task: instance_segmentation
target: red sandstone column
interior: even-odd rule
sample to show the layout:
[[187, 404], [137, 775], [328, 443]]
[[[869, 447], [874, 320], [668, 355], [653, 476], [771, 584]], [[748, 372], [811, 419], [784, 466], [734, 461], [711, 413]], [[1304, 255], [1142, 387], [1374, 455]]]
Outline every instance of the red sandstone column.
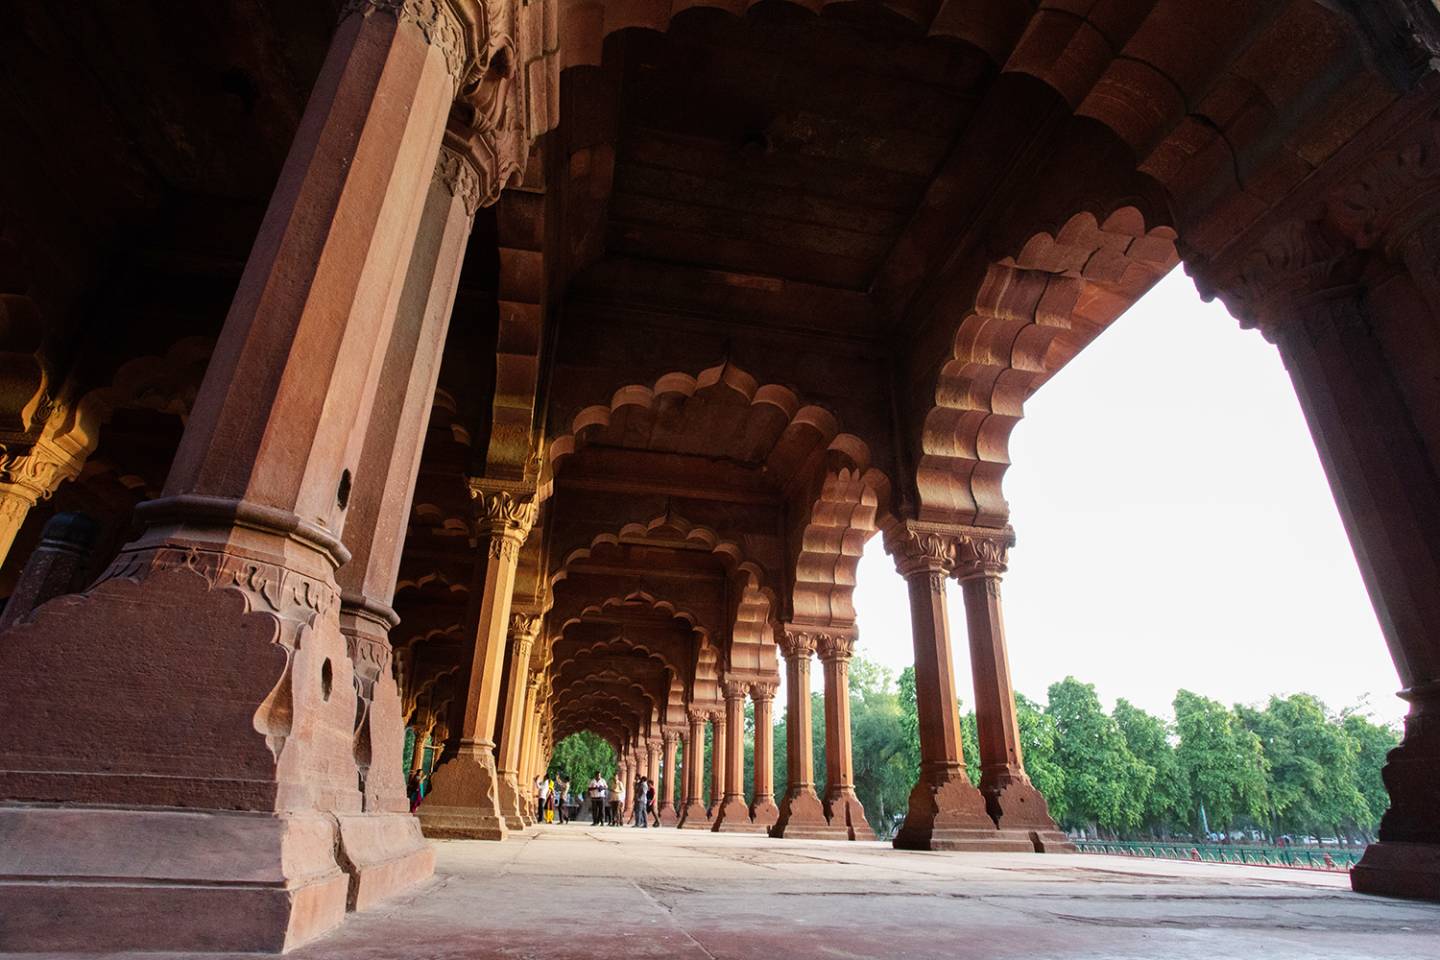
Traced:
[[1033, 850], [1033, 844], [1001, 836], [987, 812], [984, 798], [969, 781], [965, 770], [945, 596], [946, 578], [955, 561], [957, 535], [947, 530], [932, 530], [912, 521], [887, 540], [887, 546], [908, 586], [911, 608], [921, 760], [920, 776], [910, 795], [906, 819], [894, 840], [896, 848], [931, 850]]
[[726, 774], [727, 720], [724, 708], [709, 713], [711, 728], [710, 789], [706, 815], [713, 820], [723, 801], [726, 785]]
[[963, 592], [976, 702], [977, 729], [981, 768], [980, 790], [986, 799], [988, 811], [1002, 832], [1014, 833], [1017, 839], [1029, 839], [1040, 852], [1075, 852], [1075, 847], [1055, 825], [1043, 795], [1034, 787], [1024, 769], [1017, 712], [1010, 674], [1000, 598], [1000, 582], [1014, 533], [1008, 529], [989, 535], [978, 532], [960, 539], [954, 574]]
[[520, 764], [524, 732], [525, 702], [530, 660], [534, 641], [539, 631], [542, 618], [539, 614], [512, 613], [510, 617], [510, 658], [505, 703], [506, 710], [497, 757], [500, 780], [500, 808], [509, 829], [518, 830], [524, 828], [524, 807], [528, 805], [528, 789], [520, 780]]
[[432, 792], [418, 811], [425, 834], [430, 837], [503, 840], [509, 829], [500, 806], [499, 775], [496, 766], [494, 741], [514, 579], [519, 549], [535, 520], [535, 500], [524, 491], [503, 489], [491, 482], [472, 480], [472, 489], [480, 514], [476, 533], [485, 550], [477, 562], [477, 574], [471, 590], [471, 611], [466, 620], [473, 625], [473, 642], [468, 673], [468, 685], [457, 754], [434, 773]]
[[788, 624], [780, 631], [779, 642], [787, 669], [787, 788], [780, 805], [777, 821], [770, 829], [770, 836], [803, 839], [834, 839], [844, 836], [844, 831], [831, 828], [824, 814], [824, 808], [814, 788], [810, 671], [817, 640], [817, 634]]
[[724, 754], [724, 785], [721, 798], [715, 804], [715, 815], [712, 829], [717, 832], [753, 832], [757, 829], [751, 820], [749, 809], [744, 796], [743, 764], [744, 706], [750, 682], [741, 680], [729, 680], [723, 685], [726, 721], [724, 727], [726, 742]]
[[[145, 529], [87, 594], [55, 601], [0, 642], [0, 723], [9, 733], [0, 751], [0, 794], [12, 800], [81, 805], [6, 809], [3, 832], [38, 873], [11, 878], [0, 895], [0, 913], [12, 917], [68, 915], [64, 940], [45, 924], [46, 948], [104, 949], [118, 936], [126, 947], [162, 950], [279, 950], [313, 937], [343, 918], [350, 883], [336, 862], [336, 816], [362, 809], [353, 745], [357, 704], [351, 661], [340, 628], [336, 569], [348, 558], [341, 537], [396, 310], [396, 286], [410, 257], [444, 125], [463, 65], [462, 28], [440, 3], [399, 18], [383, 3], [347, 16], [336, 32], [261, 226], [161, 498], [136, 512]], [[71, 862], [72, 852], [118, 882], [99, 887], [49, 875], [44, 865]], [[166, 923], [146, 922], [160, 895], [166, 905]], [[173, 809], [213, 811], [200, 820]], [[43, 763], [29, 753], [43, 742]]]
[[[1410, 703], [1401, 744], [1388, 755], [1383, 777], [1392, 803], [1380, 822], [1379, 839], [1351, 872], [1352, 887], [1361, 892], [1440, 899], [1440, 690], [1440, 469], [1433, 398], [1433, 359], [1439, 346], [1440, 284], [1436, 257], [1440, 244], [1434, 172], [1419, 180], [1426, 150], [1380, 157], [1342, 197], [1335, 214], [1351, 237], [1376, 248], [1367, 262], [1327, 227], [1292, 224], [1268, 238], [1260, 256], [1246, 264], [1246, 295], [1235, 313], [1276, 343], [1294, 384], [1403, 687], [1400, 695]], [[1435, 143], [1434, 120], [1413, 131]]]
[[777, 684], [770, 681], [754, 681], [749, 688], [754, 706], [754, 798], [750, 810], [752, 820], [756, 825], [767, 828], [774, 825], [778, 819], [779, 810], [774, 801], [773, 730], [773, 700]]
[[656, 796], [655, 800], [657, 815], [663, 801], [660, 784], [662, 756], [664, 741], [662, 736], [656, 736], [647, 739], [648, 757], [647, 776]]
[[404, 747], [399, 692], [394, 680], [388, 632], [397, 620], [391, 606], [414, 486], [460, 269], [478, 199], [478, 174], [469, 160], [442, 147], [425, 201], [415, 244], [394, 289], [398, 306], [358, 467], [354, 475], [344, 539], [353, 556], [336, 574], [341, 591], [340, 629], [345, 634], [361, 707], [356, 727], [354, 750], [366, 816], [362, 821], [342, 816], [339, 821], [345, 857], [352, 867], [351, 903], [360, 909], [430, 874], [434, 857], [409, 811], [401, 769], [389, 759]]
[[703, 802], [704, 752], [705, 726], [709, 715], [704, 711], [693, 708], [688, 710], [689, 729], [685, 740], [684, 763], [684, 796], [678, 824], [681, 829], [708, 829], [706, 810]]
[[827, 783], [824, 802], [830, 825], [845, 828], [849, 840], [874, 840], [875, 836], [866, 819], [862, 805], [855, 792], [853, 778], [853, 754], [848, 686], [848, 666], [853, 653], [854, 637], [847, 633], [836, 632], [819, 635], [816, 648], [824, 668]]
[[[522, 817], [526, 825], [534, 824], [533, 782], [538, 773], [535, 768], [535, 757], [540, 723], [538, 714], [540, 691], [543, 681], [543, 672], [532, 668], [527, 668], [526, 694], [522, 738], [522, 753], [518, 784], [520, 791]], [[587, 782], [594, 771], [584, 773]]]
[[680, 739], [680, 732], [667, 728], [663, 732], [664, 750], [663, 787], [659, 792], [657, 807], [663, 826], [675, 826], [679, 818], [675, 803], [676, 782], [675, 778], [677, 751]]

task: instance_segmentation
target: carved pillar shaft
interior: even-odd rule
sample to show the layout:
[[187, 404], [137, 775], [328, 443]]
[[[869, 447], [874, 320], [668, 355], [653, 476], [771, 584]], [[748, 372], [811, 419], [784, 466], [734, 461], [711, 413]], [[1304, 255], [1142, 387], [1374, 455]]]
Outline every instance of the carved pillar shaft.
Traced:
[[675, 802], [675, 795], [677, 784], [675, 776], [678, 747], [681, 737], [675, 730], [666, 730], [664, 734], [664, 747], [663, 786], [658, 793], [657, 808], [664, 826], [674, 825], [678, 820]]
[[844, 827], [849, 839], [872, 840], [874, 836], [854, 788], [853, 759], [848, 682], [848, 666], [853, 653], [854, 637], [843, 632], [821, 634], [817, 647], [824, 670], [827, 781], [824, 802], [831, 826]]
[[752, 822], [758, 826], [767, 827], [774, 825], [778, 819], [779, 811], [774, 799], [774, 756], [773, 704], [776, 684], [771, 682], [755, 682], [750, 689], [754, 710], [754, 798], [750, 810]]
[[787, 744], [787, 786], [779, 807], [777, 820], [770, 830], [771, 836], [798, 838], [834, 838], [822, 805], [814, 789], [811, 696], [811, 666], [817, 640], [816, 634], [797, 627], [786, 626], [780, 631], [779, 641], [786, 668], [787, 702], [786, 732]]
[[494, 756], [497, 717], [502, 695], [503, 659], [507, 646], [513, 588], [519, 549], [535, 519], [535, 503], [527, 492], [501, 489], [482, 481], [472, 481], [472, 490], [480, 510], [478, 533], [484, 550], [478, 560], [466, 624], [473, 625], [466, 690], [457, 755], [436, 771], [433, 792], [419, 812], [426, 836], [477, 839], [504, 839], [509, 828], [500, 804], [502, 790]]
[[713, 827], [714, 831], [754, 830], [744, 796], [744, 707], [749, 688], [749, 681], [729, 680], [723, 685], [725, 704], [725, 722], [722, 728], [725, 740], [723, 759], [724, 781], [720, 797], [714, 801], [715, 815]]
[[727, 763], [726, 759], [727, 735], [727, 724], [725, 712], [721, 710], [710, 714], [711, 733], [710, 784], [708, 808], [713, 812], [717, 810], [722, 802], [726, 786]]
[[678, 825], [682, 828], [699, 829], [709, 829], [703, 798], [705, 757], [704, 753], [705, 727], [708, 717], [704, 711], [692, 709], [688, 713], [689, 726], [685, 741], [684, 758], [684, 797]]
[[947, 575], [955, 563], [958, 535], [912, 522], [886, 542], [906, 583], [910, 600], [921, 761], [918, 782], [911, 791], [906, 819], [895, 838], [895, 846], [906, 849], [1034, 849], [1028, 842], [1001, 843], [983, 797], [969, 781], [965, 771], [953, 658], [945, 599]]
[[[160, 498], [136, 510], [145, 532], [123, 550], [97, 587], [8, 632], [0, 651], [0, 721], [18, 744], [45, 744], [43, 765], [0, 745], [0, 796], [31, 801], [77, 801], [127, 813], [124, 829], [4, 826], [5, 836], [32, 837], [48, 849], [17, 853], [21, 863], [67, 863], [64, 836], [91, 847], [113, 835], [116, 849], [102, 851], [109, 876], [125, 881], [85, 893], [95, 918], [142, 913], [160, 889], [171, 908], [143, 947], [158, 950], [230, 949], [209, 921], [219, 912], [246, 919], [226, 929], [246, 931], [235, 950], [282, 950], [339, 922], [348, 901], [370, 895], [338, 869], [336, 819], [362, 812], [355, 751], [355, 671], [341, 628], [336, 570], [351, 553], [342, 540], [405, 277], [447, 116], [466, 65], [462, 26], [445, 3], [423, 8], [368, 5], [341, 21], [300, 120]], [[225, 829], [234, 849], [275, 851], [272, 866], [252, 862], [248, 876], [272, 870], [280, 899], [257, 910], [251, 883], [236, 883], [234, 860], [199, 851]], [[157, 870], [143, 831], [171, 842], [171, 863], [205, 864], [178, 882]], [[168, 823], [179, 806], [211, 811], [205, 835]], [[47, 898], [65, 897], [66, 882], [50, 878], [30, 905], [44, 914]], [[202, 725], [173, 708], [177, 702], [206, 705]], [[53, 709], [65, 713], [65, 724], [42, 720]], [[25, 678], [22, 690], [11, 690], [6, 677]]]
[[524, 824], [524, 809], [527, 805], [528, 789], [520, 780], [520, 766], [524, 729], [525, 705], [532, 648], [541, 623], [541, 615], [516, 612], [510, 615], [510, 648], [504, 704], [505, 714], [497, 753], [501, 810], [510, 829], [521, 829]]
[[980, 790], [986, 799], [987, 810], [1002, 831], [1026, 834], [1041, 852], [1074, 852], [1074, 847], [1049, 817], [1047, 800], [1035, 789], [1024, 769], [1017, 710], [1010, 673], [1000, 597], [1000, 584], [1013, 534], [1007, 529], [988, 536], [977, 534], [961, 538], [954, 573], [960, 584], [964, 601], [976, 703], [977, 734], [981, 775]]

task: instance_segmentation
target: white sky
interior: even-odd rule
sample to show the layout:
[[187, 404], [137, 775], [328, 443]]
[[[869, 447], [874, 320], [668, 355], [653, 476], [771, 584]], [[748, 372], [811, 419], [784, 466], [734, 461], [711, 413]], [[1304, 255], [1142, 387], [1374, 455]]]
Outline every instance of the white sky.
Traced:
[[[1005, 489], [1018, 539], [1002, 591], [1015, 689], [1042, 702], [1049, 684], [1070, 674], [1095, 685], [1107, 707], [1122, 696], [1150, 711], [1169, 715], [1175, 690], [1184, 687], [1230, 704], [1262, 702], [1272, 693], [1313, 692], [1335, 710], [1366, 697], [1376, 718], [1396, 722], [1404, 711], [1397, 680], [1301, 411], [1277, 351], [1254, 331], [1242, 331], [1219, 303], [1203, 304], [1188, 277], [1178, 268], [1034, 396], [1013, 438]], [[898, 671], [913, 662], [906, 591], [876, 536], [862, 559], [855, 598], [860, 628], [859, 652]], [[959, 588], [950, 584], [950, 617], [960, 696], [973, 704]]]

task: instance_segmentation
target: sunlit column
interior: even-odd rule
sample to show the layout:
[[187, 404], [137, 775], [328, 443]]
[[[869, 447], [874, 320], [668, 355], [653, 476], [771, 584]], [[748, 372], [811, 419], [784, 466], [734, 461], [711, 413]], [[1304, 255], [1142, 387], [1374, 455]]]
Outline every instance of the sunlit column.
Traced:
[[1016, 704], [1010, 674], [1001, 607], [1000, 584], [1013, 534], [1008, 528], [988, 534], [977, 531], [958, 539], [954, 577], [960, 582], [965, 608], [976, 705], [976, 720], [981, 777], [980, 790], [986, 799], [988, 810], [1000, 830], [1029, 838], [1036, 848], [1045, 852], [1075, 852], [1075, 848], [1050, 817], [1046, 800], [1032, 784], [1024, 769]]
[[779, 810], [774, 800], [774, 764], [773, 701], [777, 684], [770, 681], [754, 681], [749, 688], [754, 705], [754, 798], [751, 808], [752, 823], [766, 828], [773, 825], [778, 821]]
[[678, 827], [692, 829], [709, 829], [703, 798], [704, 772], [705, 761], [704, 752], [705, 727], [708, 719], [707, 711], [691, 707], [687, 713], [689, 727], [685, 742], [684, 757], [684, 798]]
[[724, 783], [721, 798], [715, 802], [714, 831], [754, 831], [744, 794], [743, 761], [744, 707], [749, 688], [749, 680], [727, 680], [723, 686], [726, 722], [723, 728], [726, 740], [723, 759]]
[[932, 530], [912, 521], [888, 535], [886, 545], [907, 585], [910, 601], [921, 762], [918, 780], [910, 795], [906, 819], [893, 841], [896, 848], [931, 850], [958, 849], [1034, 849], [1029, 846], [1005, 845], [987, 811], [984, 798], [970, 782], [965, 769], [946, 604], [946, 580], [955, 560], [957, 536], [950, 530]]
[[854, 789], [853, 759], [848, 682], [848, 670], [855, 640], [851, 633], [837, 631], [818, 635], [817, 648], [824, 672], [827, 783], [824, 804], [831, 827], [844, 827], [850, 840], [874, 840], [874, 834], [865, 817], [863, 807]]

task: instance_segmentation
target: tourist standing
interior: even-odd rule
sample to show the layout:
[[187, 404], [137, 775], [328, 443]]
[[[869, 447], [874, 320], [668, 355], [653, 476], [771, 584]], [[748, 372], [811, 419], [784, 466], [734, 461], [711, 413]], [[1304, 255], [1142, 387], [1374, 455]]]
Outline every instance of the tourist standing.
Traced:
[[657, 808], [656, 801], [657, 794], [654, 783], [647, 780], [647, 809], [649, 816], [652, 818], [654, 827], [660, 827], [661, 823]]
[[597, 770], [589, 783], [587, 792], [591, 810], [593, 826], [600, 826], [603, 820], [607, 789], [607, 783]]
[[634, 805], [632, 827], [648, 828], [647, 806], [646, 808], [648, 794], [647, 779], [643, 776], [636, 779], [633, 803]]
[[558, 789], [559, 795], [558, 810], [559, 814], [558, 821], [563, 824], [569, 822], [569, 807], [571, 796], [569, 779], [563, 773], [560, 778]]
[[623, 826], [623, 813], [625, 809], [626, 791], [626, 785], [622, 777], [617, 777], [614, 790], [609, 808], [609, 823], [613, 826]]

